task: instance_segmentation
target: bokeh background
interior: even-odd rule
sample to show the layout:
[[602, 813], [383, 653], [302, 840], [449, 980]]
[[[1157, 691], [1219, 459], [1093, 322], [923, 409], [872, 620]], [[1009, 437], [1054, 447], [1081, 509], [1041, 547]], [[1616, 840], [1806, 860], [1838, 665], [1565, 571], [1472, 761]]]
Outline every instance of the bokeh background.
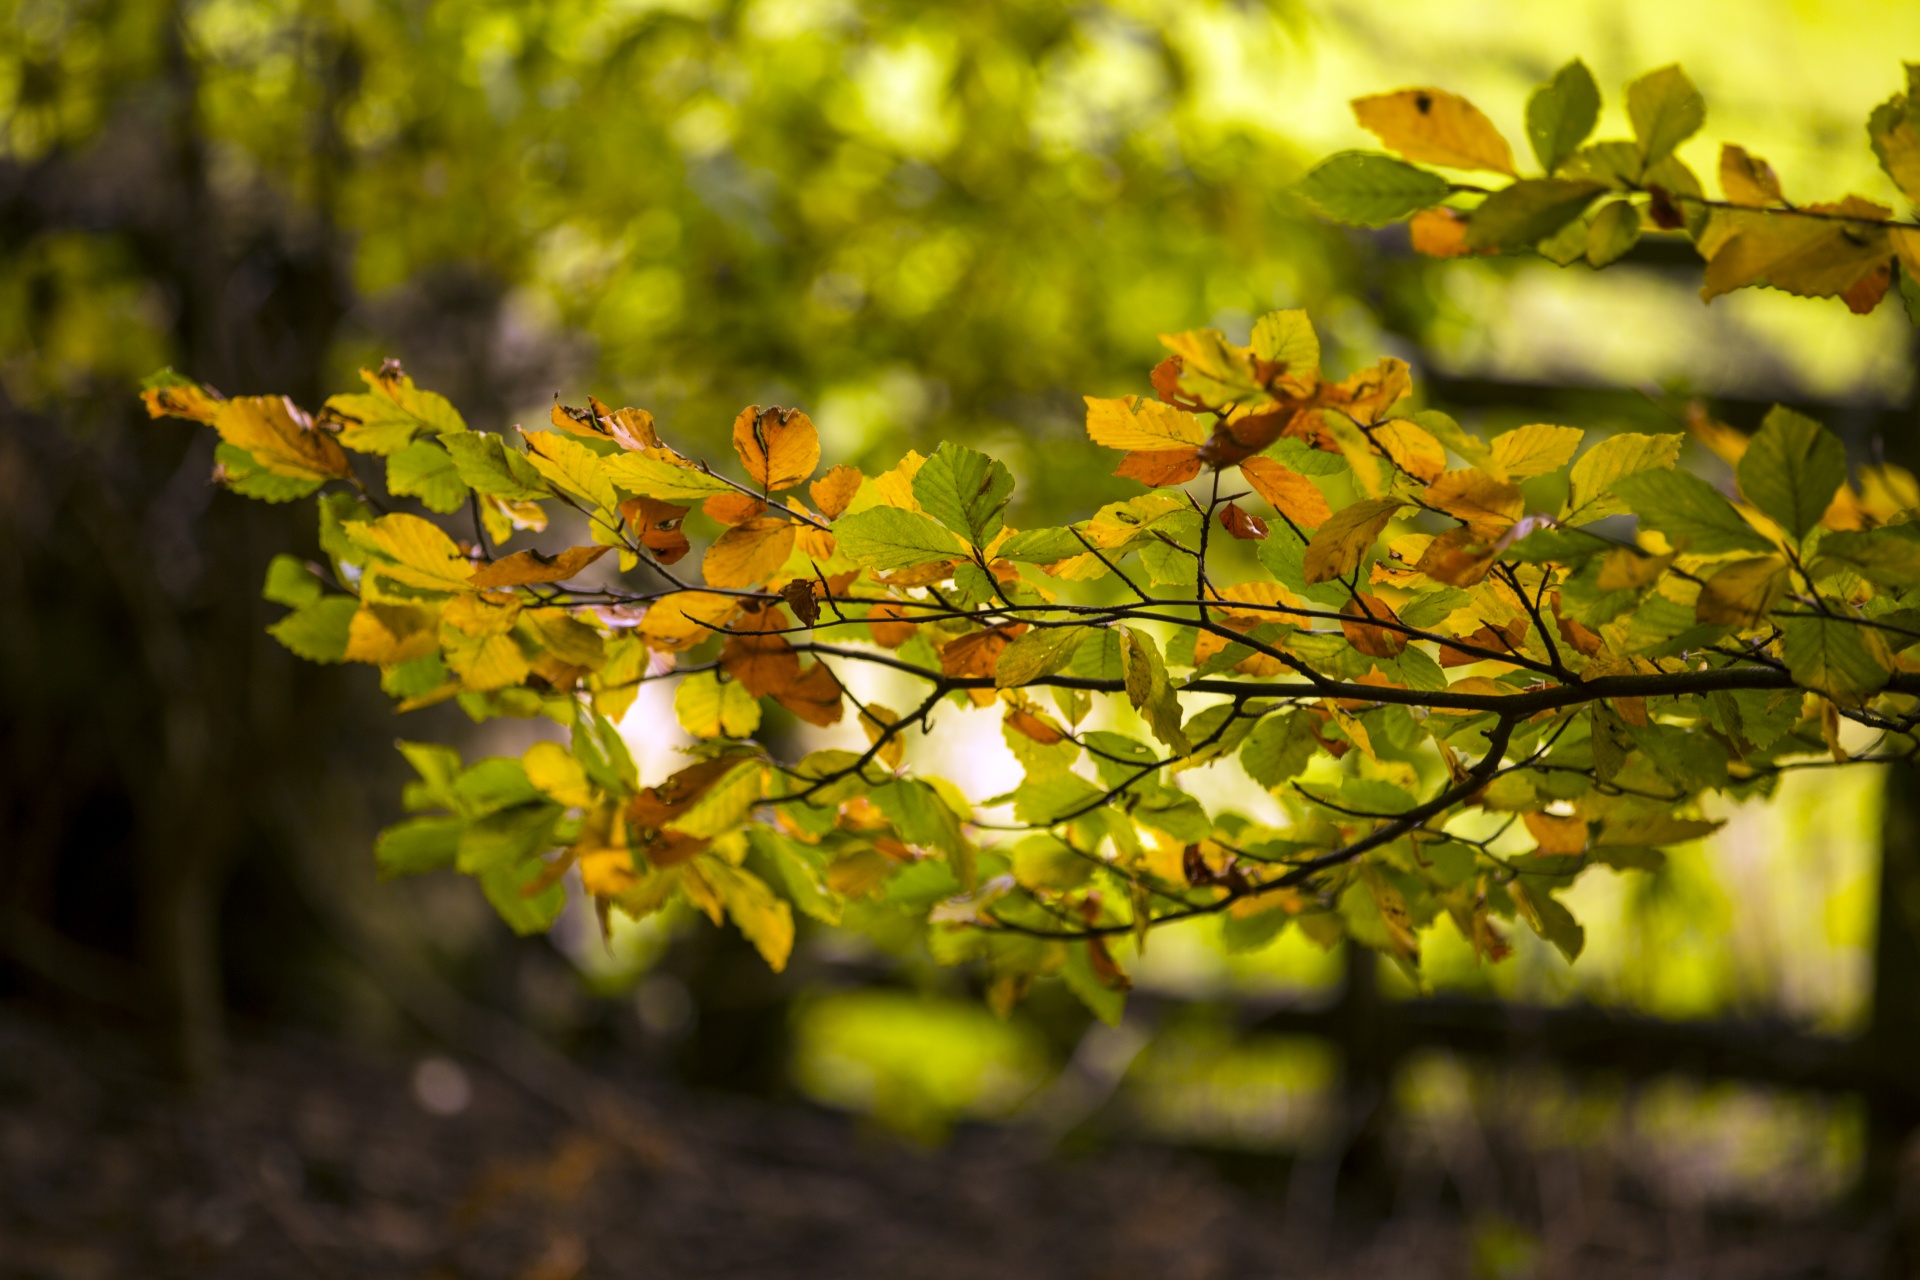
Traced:
[[[1083, 444], [1078, 396], [1141, 390], [1161, 332], [1212, 324], [1239, 338], [1266, 309], [1308, 307], [1338, 371], [1400, 354], [1435, 402], [1492, 431], [1527, 421], [1667, 431], [1690, 397], [1748, 428], [1775, 398], [1815, 411], [1863, 458], [1915, 452], [1913, 331], [1893, 302], [1872, 316], [1756, 290], [1700, 305], [1688, 255], [1650, 245], [1603, 275], [1529, 259], [1435, 262], [1411, 256], [1402, 229], [1357, 233], [1309, 217], [1286, 189], [1321, 154], [1365, 144], [1346, 99], [1419, 83], [1467, 94], [1517, 140], [1526, 93], [1576, 54], [1609, 94], [1600, 134], [1624, 133], [1624, 81], [1678, 59], [1706, 94], [1709, 124], [1680, 154], [1707, 173], [1723, 139], [1770, 158], [1796, 198], [1897, 197], [1865, 144], [1863, 120], [1920, 50], [1913, 4], [1212, 0], [934, 5], [865, 0], [0, 0], [0, 986], [15, 1058], [16, 1107], [0, 1159], [31, 1210], [0, 1214], [0, 1275], [118, 1275], [117, 1237], [234, 1266], [278, 1218], [311, 1211], [327, 1141], [347, 1149], [385, 1087], [426, 1151], [463, 1123], [578, 1172], [554, 1136], [605, 1121], [579, 1098], [615, 1080], [685, 1102], [708, 1132], [789, 1132], [761, 1106], [828, 1125], [804, 1140], [869, 1152], [881, 1179], [968, 1180], [977, 1143], [1019, 1139], [1021, 1177], [1090, 1180], [1101, 1152], [1173, 1151], [1201, 1160], [1154, 1274], [1220, 1274], [1216, 1227], [1244, 1210], [1300, 1267], [1360, 1266], [1385, 1239], [1437, 1274], [1583, 1274], [1610, 1247], [1649, 1267], [1733, 1257], [1755, 1231], [1804, 1224], [1722, 1274], [1840, 1274], [1887, 1243], [1897, 1191], [1859, 1199], [1883, 1118], [1857, 1094], [1689, 1075], [1579, 1075], [1514, 1043], [1501, 1057], [1421, 1050], [1355, 1092], [1356, 1039], [1299, 1033], [1284, 1012], [1328, 1008], [1361, 979], [1389, 1003], [1430, 998], [1291, 932], [1257, 954], [1229, 954], [1210, 925], [1155, 939], [1128, 1019], [1108, 1028], [1054, 990], [1002, 1023], [923, 953], [816, 935], [777, 979], [735, 938], [678, 915], [601, 937], [572, 913], [548, 940], [513, 941], [467, 882], [374, 883], [371, 833], [398, 814], [398, 736], [449, 735], [471, 754], [522, 749], [517, 725], [470, 726], [445, 709], [398, 721], [364, 672], [304, 666], [262, 633], [278, 611], [256, 597], [270, 555], [315, 547], [311, 510], [244, 502], [210, 485], [212, 440], [140, 411], [137, 380], [168, 364], [233, 394], [281, 391], [311, 406], [387, 355], [488, 429], [543, 418], [554, 395], [648, 406], [683, 448], [715, 448], [743, 403], [804, 405], [833, 457], [874, 469], [947, 437], [996, 453], [1021, 477], [1016, 523], [1087, 508], [1128, 491]], [[1867, 1031], [1873, 1010], [1882, 778], [1839, 771], [1805, 773], [1652, 876], [1592, 872], [1569, 898], [1588, 927], [1588, 953], [1571, 969], [1529, 936], [1512, 962], [1487, 971], [1443, 924], [1426, 943], [1434, 993], [1846, 1038]], [[153, 1081], [152, 1114], [204, 1125], [209, 1093], [256, 1100], [227, 1130], [253, 1190], [167, 1198], [130, 1173], [114, 1228], [59, 1188], [102, 1152], [100, 1093], [38, 1094], [50, 1078]], [[386, 1245], [347, 1210], [400, 1203], [342, 1157], [341, 1216], [294, 1250], [325, 1275], [355, 1248], [364, 1274], [491, 1274], [431, 1195]], [[619, 1223], [561, 1230], [544, 1220], [501, 1274], [599, 1275]], [[331, 1053], [373, 1082], [335, 1118], [276, 1139], [275, 1071], [303, 1098]], [[940, 743], [976, 796], [998, 791], [998, 734], [990, 724]], [[626, 727], [650, 778], [674, 759], [667, 708], [643, 698]], [[813, 1247], [850, 1275], [864, 1227]]]

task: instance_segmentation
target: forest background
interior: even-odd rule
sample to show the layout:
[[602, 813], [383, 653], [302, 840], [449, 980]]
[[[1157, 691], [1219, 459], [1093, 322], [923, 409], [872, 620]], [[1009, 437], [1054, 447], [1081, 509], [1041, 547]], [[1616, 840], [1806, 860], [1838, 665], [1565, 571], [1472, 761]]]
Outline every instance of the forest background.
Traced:
[[[1134, 491], [1094, 465], [1057, 464], [1083, 447], [1079, 395], [1135, 392], [1163, 333], [1210, 324], [1237, 338], [1273, 307], [1306, 307], [1338, 372], [1399, 353], [1443, 402], [1486, 429], [1550, 420], [1598, 431], [1666, 429], [1694, 395], [1749, 430], [1772, 399], [1813, 407], [1863, 456], [1912, 401], [1911, 329], [1892, 303], [1866, 318], [1756, 290], [1699, 305], [1696, 266], [1650, 251], [1602, 276], [1526, 258], [1435, 262], [1409, 253], [1403, 235], [1329, 227], [1287, 191], [1316, 157], [1369, 142], [1345, 104], [1357, 94], [1434, 83], [1469, 96], [1515, 136], [1525, 93], [1578, 53], [1608, 94], [1602, 132], [1625, 132], [1619, 85], [1651, 67], [1682, 61], [1711, 104], [1708, 125], [1680, 154], [1708, 173], [1720, 138], [1738, 138], [1807, 188], [1896, 201], [1859, 124], [1898, 84], [1897, 51], [1920, 49], [1920, 19], [1904, 7], [1569, 5], [1048, 5], [164, 3], [9, 3], [0, 51], [0, 736], [8, 766], [0, 794], [0, 930], [8, 991], [141, 1024], [180, 1073], [216, 1074], [228, 1026], [299, 1024], [370, 1043], [416, 1043], [420, 1011], [378, 974], [394, 958], [569, 1045], [604, 1044], [610, 1020], [633, 1017], [697, 1080], [876, 1111], [911, 1133], [1020, 1110], [1088, 1034], [1070, 1002], [997, 1024], [946, 976], [845, 953], [818, 939], [782, 980], [759, 974], [742, 945], [685, 919], [602, 946], [589, 918], [567, 921], [553, 942], [512, 943], [465, 883], [375, 887], [368, 850], [403, 777], [391, 714], [351, 671], [303, 669], [263, 633], [278, 611], [256, 598], [268, 558], [313, 540], [307, 512], [246, 507], [209, 486], [212, 442], [148, 422], [132, 394], [141, 376], [169, 363], [232, 393], [284, 390], [313, 405], [387, 355], [491, 429], [544, 419], [554, 394], [649, 406], [680, 442], [717, 452], [741, 403], [805, 405], [833, 458], [888, 466], [904, 447], [961, 439], [1010, 463], [1030, 525]], [[1588, 952], [1573, 969], [1532, 938], [1500, 969], [1430, 949], [1434, 985], [1540, 1002], [1584, 998], [1669, 1017], [1780, 1014], [1831, 1032], [1857, 1027], [1867, 1005], [1878, 803], [1871, 775], [1799, 783], [1645, 882], [1583, 881]], [[1310, 1043], [1220, 1049], [1217, 1027], [1170, 1021], [1129, 1076], [1144, 1125], [1173, 1138], [1266, 1142], [1297, 1139], [1334, 1070]], [[1819, 1190], [1839, 1185], [1864, 1136], [1842, 1106], [1772, 1107], [1760, 1138], [1695, 1101], [1712, 1176], [1765, 1182], [1798, 1158]], [[1174, 943], [1148, 957], [1135, 981], [1175, 1001], [1306, 995], [1339, 984], [1341, 965], [1295, 935], [1255, 961]], [[468, 755], [521, 751], [509, 725], [469, 733]], [[643, 769], [664, 769], [675, 743], [637, 733]], [[960, 760], [999, 736], [941, 744]]]

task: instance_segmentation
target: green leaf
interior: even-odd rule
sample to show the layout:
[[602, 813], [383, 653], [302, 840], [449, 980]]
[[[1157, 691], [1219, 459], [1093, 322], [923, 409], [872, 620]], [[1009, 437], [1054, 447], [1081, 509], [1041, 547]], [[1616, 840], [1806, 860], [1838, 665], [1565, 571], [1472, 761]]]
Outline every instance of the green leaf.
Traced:
[[1053, 774], [1041, 781], [1024, 784], [1013, 792], [1014, 813], [1018, 821], [1042, 826], [1049, 825], [1084, 811], [1103, 794], [1102, 790], [1076, 774]]
[[1031, 529], [1014, 535], [997, 549], [997, 557], [1016, 562], [1049, 564], [1087, 553], [1087, 548], [1068, 527]]
[[1856, 622], [1833, 617], [1813, 615], [1788, 620], [1784, 625], [1781, 651], [1795, 684], [1814, 690], [1843, 705], [1857, 705], [1885, 685], [1891, 674], [1891, 659], [1879, 634]]
[[530, 858], [522, 862], [498, 866], [477, 877], [485, 895], [498, 914], [516, 933], [524, 936], [542, 933], [549, 929], [565, 907], [566, 898], [563, 883], [558, 879], [530, 897], [528, 892], [547, 872], [546, 864], [539, 859]]
[[375, 847], [375, 855], [381, 879], [409, 875], [450, 867], [454, 864], [460, 836], [466, 824], [460, 817], [416, 817], [381, 831]]
[[518, 805], [466, 823], [457, 843], [456, 867], [463, 872], [476, 875], [529, 860], [554, 845], [554, 832], [562, 811], [558, 805], [544, 802]]
[[223, 442], [216, 446], [215, 459], [218, 478], [232, 491], [244, 497], [270, 503], [282, 503], [310, 495], [324, 484], [322, 480], [292, 478], [276, 474], [261, 466], [251, 454], [237, 446]]
[[1181, 730], [1181, 711], [1178, 700], [1169, 682], [1161, 653], [1151, 637], [1135, 628], [1128, 627], [1121, 630], [1121, 662], [1127, 695], [1134, 708], [1142, 714], [1156, 738], [1179, 753], [1184, 754], [1191, 750], [1188, 738]]
[[1739, 551], [1772, 552], [1773, 543], [1744, 520], [1728, 500], [1704, 480], [1677, 470], [1646, 470], [1619, 479], [1611, 488], [1639, 517], [1643, 527], [1657, 530], [1693, 554], [1712, 555]]
[[1255, 322], [1251, 337], [1251, 348], [1261, 360], [1285, 363], [1289, 374], [1312, 382], [1318, 375], [1321, 358], [1321, 345], [1305, 310], [1293, 309], [1268, 313]]
[[1827, 563], [1841, 565], [1882, 586], [1902, 588], [1920, 585], [1920, 531], [1909, 524], [1866, 531], [1840, 531], [1826, 533], [1819, 542], [1814, 568], [1816, 573]]
[[601, 471], [618, 488], [634, 495], [675, 503], [695, 503], [716, 495], [739, 492], [723, 479], [704, 471], [640, 453], [626, 453], [606, 460]]
[[509, 448], [500, 435], [486, 432], [464, 432], [441, 436], [439, 443], [452, 457], [461, 480], [478, 492], [511, 501], [533, 501], [552, 496], [552, 491], [531, 463], [517, 450]]
[[722, 859], [705, 859], [699, 869], [715, 890], [733, 923], [755, 948], [774, 972], [783, 971], [791, 951], [795, 931], [790, 906], [776, 897], [764, 882], [749, 872], [737, 869]]
[[388, 488], [396, 495], [417, 497], [428, 509], [444, 514], [454, 512], [465, 502], [468, 491], [448, 451], [434, 441], [417, 440], [387, 458]]
[[1584, 947], [1584, 930], [1565, 907], [1540, 886], [1528, 887], [1520, 880], [1515, 880], [1506, 887], [1517, 909], [1535, 933], [1558, 949], [1569, 964], [1576, 960]]
[[1578, 58], [1569, 63], [1530, 96], [1526, 111], [1526, 130], [1535, 155], [1546, 172], [1552, 174], [1590, 135], [1597, 120], [1600, 104], [1600, 94], [1591, 73]]
[[1242, 768], [1250, 778], [1270, 791], [1284, 784], [1304, 771], [1319, 745], [1311, 731], [1311, 715], [1304, 711], [1296, 711], [1289, 714], [1268, 716], [1260, 721], [1241, 748], [1239, 758]]
[[1584, 253], [1588, 263], [1597, 268], [1604, 267], [1616, 261], [1632, 249], [1639, 239], [1641, 229], [1639, 211], [1627, 200], [1617, 200], [1609, 203], [1600, 210], [1586, 230], [1584, 238]]
[[906, 568], [935, 561], [962, 558], [966, 551], [954, 534], [927, 516], [898, 507], [878, 506], [842, 517], [833, 528], [839, 551], [863, 567], [887, 570]]
[[1550, 178], [1520, 180], [1488, 197], [1470, 216], [1466, 236], [1468, 248], [1510, 250], [1531, 247], [1577, 218], [1594, 198], [1606, 190], [1604, 184], [1588, 181]]
[[925, 512], [978, 548], [984, 546], [1002, 527], [1002, 513], [1015, 484], [1005, 465], [978, 451], [946, 441], [923, 464], [913, 479], [913, 493]]
[[995, 685], [1002, 688], [1022, 686], [1059, 671], [1068, 661], [1091, 629], [1083, 626], [1031, 628], [1014, 640], [999, 656], [995, 671]]
[[1670, 65], [1647, 74], [1629, 84], [1626, 91], [1628, 111], [1645, 165], [1651, 165], [1666, 157], [1681, 143], [1698, 131], [1705, 119], [1705, 103], [1698, 90], [1678, 65]]
[[344, 662], [351, 620], [359, 607], [359, 602], [352, 596], [334, 595], [310, 601], [267, 628], [268, 632], [295, 654], [310, 661], [328, 663]]
[[[532, 432], [525, 435], [530, 450], [525, 459], [551, 484], [584, 499], [596, 508], [612, 509], [617, 501], [613, 486], [615, 473], [610, 460], [572, 437], [553, 432]], [[626, 455], [616, 461], [625, 462], [639, 455]]]
[[1795, 538], [1801, 538], [1818, 523], [1847, 477], [1847, 452], [1839, 439], [1814, 420], [1777, 404], [1769, 413], [1737, 466], [1736, 475], [1742, 494]]
[[1294, 190], [1323, 214], [1337, 221], [1369, 227], [1383, 226], [1444, 201], [1449, 193], [1449, 184], [1439, 176], [1383, 154], [1351, 151], [1332, 155], [1301, 179]]
[[1071, 992], [1107, 1026], [1118, 1026], [1124, 1014], [1126, 991], [1108, 987], [1093, 970], [1087, 944], [1072, 944], [1067, 947], [1067, 958], [1060, 970], [1060, 975]]
[[269, 565], [262, 593], [264, 599], [296, 609], [317, 600], [324, 594], [321, 581], [307, 564], [297, 557], [283, 553], [275, 556]]

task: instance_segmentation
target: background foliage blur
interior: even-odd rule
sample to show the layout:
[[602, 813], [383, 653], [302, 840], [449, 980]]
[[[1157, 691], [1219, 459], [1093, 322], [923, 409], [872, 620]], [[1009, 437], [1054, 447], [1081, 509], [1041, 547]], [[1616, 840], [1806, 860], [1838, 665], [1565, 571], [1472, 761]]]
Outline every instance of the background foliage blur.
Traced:
[[[1863, 458], [1913, 387], [1905, 318], [1756, 293], [1700, 306], [1685, 273], [1652, 256], [1599, 277], [1531, 261], [1422, 262], [1406, 253], [1404, 232], [1352, 233], [1306, 217], [1285, 190], [1314, 157], [1363, 140], [1344, 103], [1359, 93], [1434, 82], [1471, 96], [1514, 138], [1526, 90], [1576, 53], [1594, 68], [1615, 117], [1626, 78], [1677, 58], [1706, 92], [1710, 122], [1682, 154], [1704, 172], [1721, 137], [1736, 137], [1815, 190], [1890, 197], [1859, 123], [1898, 82], [1897, 51], [1920, 48], [1920, 10], [1901, 4], [1389, 4], [1373, 0], [915, 4], [863, 0], [0, 0], [0, 752], [0, 924], [10, 988], [131, 1012], [159, 1029], [181, 1069], [211, 1069], [225, 1010], [380, 1029], [394, 1022], [392, 956], [565, 1025], [579, 985], [545, 944], [516, 949], [453, 887], [374, 888], [368, 838], [394, 804], [396, 725], [355, 673], [302, 667], [266, 637], [257, 583], [274, 550], [313, 547], [310, 513], [235, 501], [210, 488], [211, 441], [144, 417], [131, 394], [138, 377], [169, 363], [232, 394], [286, 390], [310, 406], [389, 354], [487, 428], [543, 417], [554, 394], [649, 406], [678, 442], [712, 447], [743, 403], [801, 404], [815, 414], [831, 458], [888, 465], [906, 446], [955, 437], [994, 451], [1022, 478], [1015, 520], [1129, 491], [1081, 452], [1079, 395], [1140, 390], [1160, 332], [1213, 324], [1239, 337], [1262, 310], [1303, 305], [1316, 316], [1334, 369], [1398, 353], [1454, 408], [1489, 424], [1554, 418], [1601, 430], [1666, 419], [1687, 394], [1727, 397], [1726, 416], [1749, 427], [1768, 398], [1818, 405]], [[1874, 784], [1821, 778], [1651, 879], [1582, 885], [1591, 950], [1572, 972], [1538, 946], [1491, 975], [1439, 945], [1434, 982], [1541, 1000], [1584, 994], [1669, 1015], [1776, 1010], [1833, 1029], [1860, 1018], [1872, 890]], [[1072, 1052], [1079, 1026], [981, 1024], [978, 1010], [871, 994], [815, 997], [796, 1037], [794, 1079], [819, 1099], [892, 1109], [910, 1127], [1018, 1107]], [[1197, 1023], [1186, 1037], [1081, 1048], [1167, 1086], [1151, 1113], [1176, 1133], [1311, 1124], [1275, 1101], [1324, 1088], [1329, 1071], [1311, 1049], [1225, 1054]], [[676, 943], [698, 1010], [652, 978], [640, 987], [640, 1021], [665, 1035], [699, 1018], [701, 1071], [764, 1085], [781, 1067], [752, 1011], [787, 995], [706, 934]], [[1294, 935], [1249, 961], [1197, 935], [1150, 956], [1142, 986], [1188, 999], [1239, 989], [1325, 990], [1340, 969]], [[617, 990], [658, 961], [665, 940], [643, 937], [615, 956], [572, 945], [590, 983]], [[1270, 1099], [1259, 1112], [1194, 1114], [1193, 1097]], [[1534, 387], [1531, 399], [1480, 395], [1494, 385]]]

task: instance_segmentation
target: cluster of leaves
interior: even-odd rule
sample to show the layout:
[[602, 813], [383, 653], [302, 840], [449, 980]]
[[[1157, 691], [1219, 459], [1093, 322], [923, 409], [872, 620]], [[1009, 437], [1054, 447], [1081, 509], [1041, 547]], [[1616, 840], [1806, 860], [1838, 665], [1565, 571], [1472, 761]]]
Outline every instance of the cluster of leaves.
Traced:
[[[1533, 251], [1563, 266], [1579, 261], [1602, 268], [1628, 253], [1646, 230], [1688, 237], [1706, 262], [1701, 294], [1705, 300], [1742, 288], [1764, 286], [1807, 297], [1837, 297], [1862, 315], [1878, 306], [1896, 280], [1910, 317], [1920, 324], [1920, 225], [1896, 220], [1892, 209], [1859, 196], [1802, 205], [1789, 201], [1771, 165], [1737, 144], [1722, 144], [1717, 168], [1722, 199], [1709, 198], [1698, 176], [1674, 152], [1705, 124], [1702, 95], [1677, 64], [1651, 72], [1625, 87], [1634, 139], [1588, 142], [1598, 119], [1601, 97], [1588, 68], [1576, 59], [1533, 93], [1526, 106], [1526, 132], [1542, 176], [1519, 177], [1510, 146], [1486, 115], [1465, 99], [1437, 88], [1410, 89], [1353, 100], [1356, 118], [1395, 154], [1344, 152], [1322, 161], [1296, 188], [1310, 204], [1336, 220], [1374, 228], [1409, 218], [1413, 247], [1434, 257]], [[1906, 64], [1907, 88], [1872, 110], [1865, 131], [1882, 168], [1906, 198], [1920, 204], [1920, 65]], [[1513, 180], [1499, 189], [1449, 179], [1418, 164], [1503, 175]]]
[[[1752, 438], [1700, 416], [1693, 432], [1736, 468], [1737, 496], [1676, 468], [1683, 435], [1617, 434], [1584, 448], [1580, 429], [1535, 423], [1488, 440], [1413, 401], [1408, 366], [1391, 357], [1340, 381], [1321, 375], [1319, 342], [1304, 312], [1266, 315], [1243, 347], [1211, 329], [1170, 335], [1147, 396], [1087, 400], [1087, 434], [1145, 489], [1070, 525], [1016, 530], [1006, 519], [1015, 479], [1002, 463], [951, 441], [872, 477], [844, 464], [821, 473], [818, 436], [804, 412], [748, 407], [732, 425], [740, 479], [663, 443], [645, 410], [556, 406], [546, 431], [478, 432], [391, 362], [311, 416], [282, 397], [225, 398], [169, 373], [152, 380], [149, 411], [211, 424], [226, 485], [269, 502], [319, 494], [321, 566], [277, 558], [265, 594], [292, 608], [273, 633], [305, 658], [373, 664], [403, 711], [454, 698], [473, 715], [548, 716], [570, 737], [468, 765], [446, 746], [407, 744], [416, 817], [383, 833], [377, 857], [389, 875], [452, 867], [474, 876], [516, 929], [548, 926], [570, 869], [601, 909], [642, 917], [678, 900], [736, 924], [777, 968], [790, 954], [795, 913], [925, 943], [942, 962], [981, 961], [1002, 1007], [1051, 973], [1111, 1017], [1127, 984], [1123, 961], [1158, 925], [1217, 916], [1231, 947], [1260, 947], [1291, 923], [1326, 945], [1349, 938], [1416, 966], [1421, 930], [1444, 916], [1489, 960], [1510, 951], [1502, 921], [1518, 918], [1573, 958], [1583, 931], [1555, 896], [1589, 867], [1651, 868], [1668, 846], [1709, 832], [1702, 796], [1761, 794], [1808, 756], [1844, 758], [1843, 721], [1878, 732], [1872, 759], [1908, 751], [1920, 716], [1920, 664], [1903, 652], [1920, 637], [1920, 490], [1896, 467], [1850, 469], [1840, 441], [1811, 419], [1777, 408]], [[1025, 779], [1009, 794], [979, 799], [914, 767], [905, 748], [950, 707], [993, 709]], [[671, 777], [640, 778], [615, 726], [649, 680], [673, 680], [679, 723], [699, 741]], [[1276, 800], [1258, 816], [1202, 805], [1181, 775], [1230, 763]], [[850, 719], [865, 737], [805, 750], [805, 734], [761, 732], [770, 705], [822, 729]], [[900, 709], [855, 696], [849, 670], [883, 666], [918, 699]], [[504, 545], [543, 528], [556, 504], [588, 541], [548, 554]], [[692, 530], [713, 529], [691, 574]], [[387, 509], [404, 497], [443, 518]]]

